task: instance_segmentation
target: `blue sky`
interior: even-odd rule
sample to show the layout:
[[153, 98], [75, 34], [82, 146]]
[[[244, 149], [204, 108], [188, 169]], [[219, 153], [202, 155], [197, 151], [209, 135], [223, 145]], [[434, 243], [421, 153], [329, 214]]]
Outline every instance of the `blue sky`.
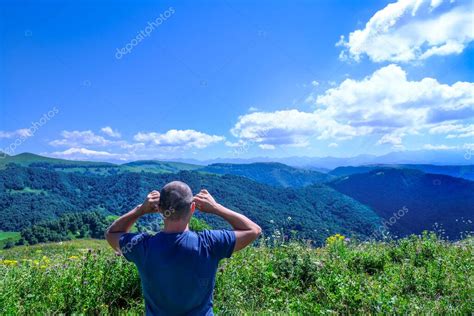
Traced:
[[199, 4], [193, 1], [5, 1], [0, 4], [1, 51], [0, 57], [0, 148], [11, 155], [26, 151], [69, 159], [122, 160], [182, 157], [204, 159], [220, 157], [353, 156], [360, 154], [382, 154], [396, 150], [463, 150], [474, 147], [474, 126], [473, 39], [472, 4], [468, 1], [427, 0], [423, 1], [332, 1], [205, 1]]

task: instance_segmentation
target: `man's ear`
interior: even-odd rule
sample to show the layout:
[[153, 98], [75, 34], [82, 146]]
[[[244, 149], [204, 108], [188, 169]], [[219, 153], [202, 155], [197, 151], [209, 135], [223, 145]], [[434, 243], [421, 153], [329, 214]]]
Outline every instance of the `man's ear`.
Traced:
[[192, 215], [194, 213], [196, 205], [195, 202], [192, 202], [190, 207], [191, 213]]

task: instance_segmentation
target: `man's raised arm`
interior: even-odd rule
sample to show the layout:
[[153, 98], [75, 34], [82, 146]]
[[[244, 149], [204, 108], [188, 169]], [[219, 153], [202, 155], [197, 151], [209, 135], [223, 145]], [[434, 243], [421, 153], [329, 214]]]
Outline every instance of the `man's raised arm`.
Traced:
[[261, 227], [245, 216], [229, 209], [217, 203], [207, 190], [201, 190], [194, 198], [197, 208], [203, 212], [214, 214], [224, 218], [232, 226], [236, 236], [236, 241], [234, 249], [234, 252], [242, 249], [252, 242], [261, 234]]
[[134, 209], [123, 215], [111, 224], [111, 225], [107, 230], [105, 234], [105, 238], [113, 249], [120, 252], [119, 240], [122, 235], [129, 232], [134, 223], [143, 215], [149, 213], [154, 213], [159, 211], [158, 206], [160, 195], [159, 191], [151, 191], [148, 195], [144, 203], [134, 208]]

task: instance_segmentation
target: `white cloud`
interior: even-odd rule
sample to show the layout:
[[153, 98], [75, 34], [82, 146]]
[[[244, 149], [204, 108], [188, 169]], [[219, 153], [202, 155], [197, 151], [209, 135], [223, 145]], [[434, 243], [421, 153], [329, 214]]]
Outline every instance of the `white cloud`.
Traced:
[[106, 126], [106, 127], [101, 128], [101, 131], [108, 136], [115, 138], [120, 138], [121, 136], [120, 132], [116, 131], [118, 130], [113, 130], [110, 126]]
[[258, 146], [262, 149], [267, 150], [274, 150], [276, 147], [274, 145], [266, 144], [261, 144]]
[[461, 138], [474, 137], [474, 124], [458, 124], [449, 123], [445, 124], [441, 124], [434, 127], [430, 128], [429, 133], [432, 134], [445, 134], [450, 133], [445, 137], [449, 139], [452, 138]]
[[8, 138], [23, 137], [29, 137], [33, 136], [29, 129], [25, 128], [21, 129], [20, 129], [13, 131], [0, 131], [0, 139], [5, 138], [10, 139]]
[[441, 84], [434, 78], [425, 78], [419, 81], [408, 81], [406, 72], [397, 65], [392, 64], [375, 71], [371, 76], [359, 81], [350, 79], [344, 80], [338, 87], [330, 89], [316, 99], [317, 104], [326, 106], [333, 116], [341, 120], [350, 121], [352, 125], [365, 125], [383, 127], [395, 127], [415, 125], [421, 123], [431, 123], [449, 120], [455, 118], [466, 118], [474, 115], [474, 83], [466, 82], [457, 82], [452, 85]]
[[314, 79], [311, 83], [311, 85], [315, 87], [319, 85], [319, 82], [315, 80]]
[[405, 148], [402, 143], [402, 139], [406, 134], [402, 132], [397, 132], [396, 130], [396, 132], [383, 135], [379, 140], [378, 139], [377, 145], [389, 144], [392, 145], [392, 148], [397, 149], [403, 149]]
[[85, 148], [79, 148], [75, 147], [62, 151], [54, 152], [48, 155], [55, 157], [62, 158], [74, 159], [89, 158], [117, 158], [121, 155], [117, 154], [115, 154], [105, 151], [98, 151], [92, 150]]
[[365, 128], [354, 127], [347, 125], [342, 125], [318, 112], [303, 112], [295, 109], [272, 112], [257, 112], [240, 116], [237, 123], [231, 130], [232, 134], [242, 140], [249, 141], [264, 145], [279, 145], [304, 146], [308, 144], [309, 138], [315, 136], [321, 139], [335, 138], [336, 139], [346, 139], [367, 133]]
[[185, 148], [195, 147], [196, 148], [204, 148], [210, 145], [224, 140], [224, 137], [215, 135], [209, 135], [198, 131], [192, 130], [180, 130], [172, 129], [163, 134], [158, 133], [154, 132], [146, 133], [141, 132], [136, 134], [134, 137], [135, 141], [141, 142], [148, 143], [153, 145], [162, 147]]
[[315, 98], [316, 111], [306, 112], [294, 109], [271, 112], [255, 112], [240, 116], [231, 133], [239, 139], [260, 144], [281, 145], [305, 145], [312, 136], [318, 139], [349, 139], [354, 137], [375, 134], [381, 136], [377, 144], [390, 144], [395, 148], [403, 148], [403, 136], [417, 134], [421, 129], [432, 128], [435, 133], [437, 125], [450, 123], [457, 124], [474, 116], [474, 83], [466, 82], [457, 82], [451, 85], [443, 84], [432, 78], [425, 78], [418, 81], [409, 81], [406, 72], [398, 66], [392, 64], [377, 70], [371, 75], [360, 80], [348, 79]]
[[247, 143], [242, 140], [238, 140], [237, 142], [233, 142], [227, 141], [225, 143], [226, 146], [235, 148], [236, 147], [241, 147], [246, 145]]
[[351, 58], [357, 61], [365, 54], [373, 61], [378, 62], [388, 61], [397, 62], [405, 62], [425, 59], [435, 55], [441, 56], [461, 53], [468, 44], [474, 39], [472, 9], [469, 0], [454, 1], [446, 0], [401, 0], [397, 2], [388, 4], [387, 6], [374, 14], [363, 28], [350, 33], [347, 41], [343, 35], [338, 45], [345, 47], [341, 54], [341, 59]]
[[[473, 150], [474, 152], [474, 143], [464, 143], [463, 145], [463, 149]], [[473, 154], [474, 156], [474, 153]]]
[[250, 107], [249, 106], [248, 112], [255, 112], [259, 110], [257, 107], [252, 107], [254, 106]]
[[61, 133], [62, 139], [57, 139], [50, 142], [49, 144], [53, 146], [81, 147], [81, 146], [85, 145], [106, 146], [111, 144], [112, 142], [108, 140], [101, 136], [94, 134], [92, 131], [89, 130], [85, 131], [62, 131]]
[[463, 127], [463, 125], [461, 124], [446, 123], [444, 124], [440, 124], [433, 127], [429, 129], [429, 133], [432, 134], [445, 134], [452, 131], [456, 131]]
[[328, 147], [333, 148], [337, 148], [339, 145], [337, 143], [333, 142], [329, 144]]
[[314, 103], [316, 100], [315, 94], [313, 93], [311, 93], [305, 100], [304, 102], [307, 103]]
[[451, 150], [459, 148], [457, 146], [439, 145], [426, 144], [422, 147], [425, 149], [430, 150]]
[[450, 134], [445, 138], [474, 138], [474, 124], [472, 124], [470, 125], [464, 126], [456, 130], [455, 129], [456, 134]]

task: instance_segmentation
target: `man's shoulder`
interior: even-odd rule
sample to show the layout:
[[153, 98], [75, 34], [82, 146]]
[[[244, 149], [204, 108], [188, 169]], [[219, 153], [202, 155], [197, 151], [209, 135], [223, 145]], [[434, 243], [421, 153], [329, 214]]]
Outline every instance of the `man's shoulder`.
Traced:
[[198, 232], [197, 233], [198, 238], [203, 242], [206, 244], [210, 244], [210, 245], [221, 242], [225, 242], [227, 241], [231, 242], [236, 239], [235, 234], [236, 233], [232, 230], [223, 229], [220, 229], [216, 230], [205, 230]]
[[229, 232], [229, 230], [223, 229], [214, 229], [210, 230], [204, 230], [197, 232], [196, 233], [198, 237], [205, 237], [203, 238], [210, 237], [219, 236], [223, 234], [224, 233]]
[[131, 247], [132, 247], [140, 243], [145, 241], [151, 237], [152, 235], [149, 234], [145, 232], [140, 232], [138, 233], [126, 233], [121, 236], [120, 241], [120, 248]]
[[220, 229], [222, 230], [206, 230], [199, 232], [199, 236], [201, 244], [201, 246], [207, 249], [219, 259], [219, 260], [225, 257], [230, 257], [234, 248], [236, 240], [236, 236], [233, 230]]

